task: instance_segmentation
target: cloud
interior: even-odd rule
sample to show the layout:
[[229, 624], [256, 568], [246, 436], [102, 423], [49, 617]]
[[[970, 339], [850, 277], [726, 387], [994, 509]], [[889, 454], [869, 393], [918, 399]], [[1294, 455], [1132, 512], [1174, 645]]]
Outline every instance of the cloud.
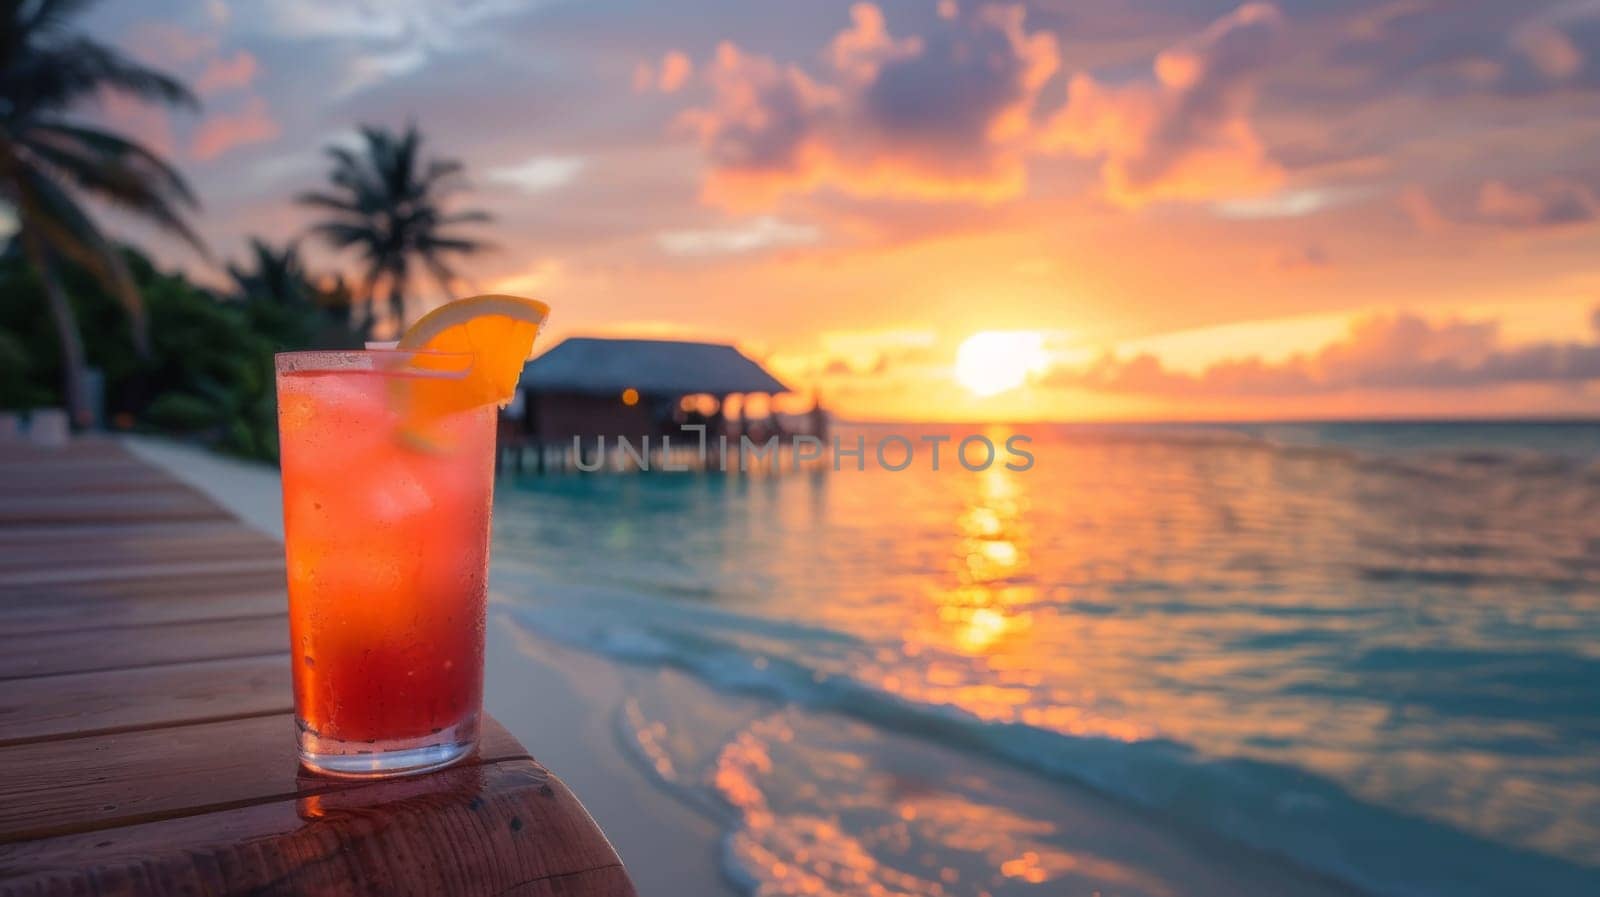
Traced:
[[1400, 195], [1401, 207], [1423, 233], [1441, 233], [1452, 227], [1474, 227], [1526, 232], [1558, 231], [1591, 225], [1600, 220], [1600, 201], [1591, 187], [1581, 181], [1559, 177], [1515, 184], [1498, 178], [1484, 181], [1474, 193], [1463, 193], [1461, 189], [1434, 193], [1443, 197], [1439, 200], [1419, 186], [1407, 187]]
[[338, 42], [344, 69], [342, 80], [331, 88], [335, 97], [347, 97], [373, 86], [420, 71], [435, 59], [492, 38], [494, 20], [528, 9], [530, 4], [516, 0], [467, 0], [457, 3], [442, 3], [435, 0], [388, 0], [384, 2], [331, 3], [320, 0], [280, 0], [267, 6], [258, 24], [281, 37], [299, 41]]
[[233, 90], [241, 90], [249, 87], [258, 71], [257, 60], [250, 52], [241, 50], [230, 59], [220, 57], [212, 60], [195, 82], [195, 89], [203, 96]]
[[1348, 41], [1336, 49], [1338, 59], [1364, 69], [1373, 86], [1387, 94], [1410, 84], [1423, 86], [1436, 95], [1491, 93], [1518, 96], [1600, 88], [1600, 5], [1588, 0], [1553, 4], [1509, 3], [1498, 0], [1455, 0], [1453, 9], [1440, 3], [1405, 2], [1392, 5], [1384, 16], [1359, 19], [1348, 30]]
[[1559, 29], [1543, 23], [1536, 23], [1518, 30], [1512, 37], [1511, 45], [1518, 52], [1545, 78], [1552, 81], [1561, 81], [1571, 78], [1582, 70], [1586, 61], [1583, 53], [1566, 34]]
[[531, 158], [519, 164], [489, 169], [486, 176], [490, 181], [510, 184], [529, 194], [544, 192], [571, 183], [586, 165], [586, 160], [579, 156], [541, 156]]
[[659, 66], [653, 66], [647, 62], [642, 62], [634, 69], [633, 86], [636, 92], [647, 92], [653, 90], [668, 94], [674, 93], [683, 87], [690, 79], [693, 73], [693, 61], [681, 51], [673, 50], [664, 54]]
[[[916, 35], [892, 32], [879, 6], [862, 2], [851, 8], [851, 22], [823, 48], [821, 69], [810, 71], [724, 43], [701, 71], [711, 99], [680, 117], [711, 161], [703, 198], [729, 208], [767, 208], [784, 195], [830, 189], [858, 198], [997, 200], [1014, 198], [1026, 190], [1028, 160], [1062, 153], [1098, 161], [1106, 194], [1125, 207], [1163, 200], [1237, 200], [1272, 193], [1286, 180], [1250, 121], [1260, 84], [1279, 50], [1285, 18], [1274, 5], [1249, 2], [1155, 56], [1151, 79], [1112, 84], [1080, 72], [1066, 83], [1066, 100], [1052, 111], [1043, 107], [1044, 89], [1061, 67], [1057, 41], [1049, 31], [1029, 31], [1023, 7], [983, 4], [966, 11], [950, 3]], [[1289, 196], [1271, 209], [1241, 207], [1241, 217], [1305, 214], [1307, 194]], [[646, 86], [653, 74], [647, 68], [635, 77]]]
[[1398, 196], [1398, 205], [1419, 231], [1426, 233], [1437, 233], [1442, 231], [1448, 226], [1449, 222], [1433, 201], [1425, 189], [1418, 185], [1409, 185], [1401, 190]]
[[280, 135], [280, 127], [268, 112], [265, 102], [259, 97], [252, 97], [239, 112], [232, 114], [209, 115], [199, 126], [192, 137], [190, 153], [195, 159], [203, 161], [213, 159], [237, 147], [273, 140]]
[[1328, 252], [1319, 244], [1313, 243], [1282, 251], [1276, 258], [1276, 267], [1280, 270], [1298, 272], [1308, 271], [1326, 268], [1332, 263]]
[[1484, 183], [1477, 197], [1476, 211], [1484, 221], [1508, 228], [1521, 229], [1559, 227], [1594, 222], [1600, 208], [1592, 191], [1583, 184], [1562, 180], [1552, 180], [1524, 189], [1517, 189], [1500, 180], [1492, 180]]
[[925, 34], [895, 38], [878, 6], [862, 2], [851, 8], [851, 24], [836, 35], [824, 51], [824, 66], [816, 75], [724, 42], [701, 71], [711, 99], [681, 115], [680, 125], [697, 136], [712, 165], [703, 189], [706, 200], [732, 209], [771, 206], [780, 196], [826, 187], [857, 197], [997, 199], [1019, 195], [1025, 184], [1024, 164], [1031, 115], [1039, 94], [1059, 64], [1054, 36], [1026, 30], [1021, 7], [986, 6], [936, 21]]
[[1366, 191], [1343, 188], [1312, 187], [1284, 190], [1264, 196], [1250, 196], [1216, 201], [1212, 210], [1221, 218], [1248, 220], [1303, 217], [1362, 197]]
[[925, 368], [934, 369], [947, 362], [938, 349], [938, 335], [931, 330], [889, 328], [873, 330], [825, 331], [817, 335], [816, 344], [811, 350], [773, 356], [770, 361], [796, 380], [822, 379], [828, 381], [829, 390], [863, 379], [880, 379], [889, 374], [923, 373]]
[[1297, 354], [1276, 363], [1256, 357], [1218, 362], [1196, 373], [1170, 370], [1154, 355], [1146, 353], [1122, 360], [1109, 354], [1086, 366], [1053, 370], [1046, 381], [1051, 385], [1120, 393], [1192, 396], [1294, 396], [1361, 390], [1433, 389], [1438, 390], [1472, 389], [1520, 383], [1579, 384], [1600, 379], [1600, 310], [1593, 316], [1597, 331], [1586, 341], [1548, 341], [1506, 346], [1496, 320], [1449, 320], [1435, 323], [1414, 314], [1379, 315], [1356, 320], [1343, 337], [1314, 352]]
[[1283, 170], [1271, 159], [1249, 120], [1261, 79], [1277, 51], [1284, 20], [1276, 6], [1249, 2], [1211, 24], [1207, 29], [1159, 54], [1153, 66], [1155, 81], [1109, 86], [1086, 74], [1075, 75], [1069, 83], [1067, 105], [1053, 116], [1042, 139], [1047, 146], [1102, 160], [1101, 173], [1108, 196], [1120, 205], [1135, 206], [1158, 200], [1190, 200], [1259, 195], [1275, 189], [1283, 180]]
[[741, 253], [782, 246], [812, 243], [819, 239], [820, 231], [814, 227], [790, 223], [771, 216], [760, 216], [740, 226], [712, 229], [666, 231], [657, 235], [657, 243], [666, 252], [673, 255], [696, 256]]
[[560, 259], [546, 258], [538, 261], [528, 268], [500, 278], [489, 287], [491, 292], [523, 295], [536, 294], [550, 290], [562, 281], [566, 274], [566, 266]]

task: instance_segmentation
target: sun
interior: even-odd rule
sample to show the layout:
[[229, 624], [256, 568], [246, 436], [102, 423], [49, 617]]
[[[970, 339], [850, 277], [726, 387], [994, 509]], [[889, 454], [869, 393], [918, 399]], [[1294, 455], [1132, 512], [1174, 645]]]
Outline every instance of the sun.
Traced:
[[969, 336], [956, 350], [955, 375], [958, 382], [975, 395], [983, 397], [999, 394], [1023, 385], [1031, 374], [1043, 370], [1047, 361], [1042, 334], [1029, 331], [985, 331]]

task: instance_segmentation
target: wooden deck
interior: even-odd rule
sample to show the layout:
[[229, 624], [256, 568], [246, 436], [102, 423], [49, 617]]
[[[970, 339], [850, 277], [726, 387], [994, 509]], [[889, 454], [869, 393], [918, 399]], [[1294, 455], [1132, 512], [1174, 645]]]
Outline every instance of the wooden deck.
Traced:
[[518, 895], [630, 895], [635, 893], [614, 851], [573, 794], [492, 719], [476, 756], [452, 769], [410, 778], [368, 783], [333, 780], [301, 772], [295, 758], [281, 545], [247, 528], [202, 495], [108, 441], [84, 440], [62, 450], [0, 445], [0, 895]]

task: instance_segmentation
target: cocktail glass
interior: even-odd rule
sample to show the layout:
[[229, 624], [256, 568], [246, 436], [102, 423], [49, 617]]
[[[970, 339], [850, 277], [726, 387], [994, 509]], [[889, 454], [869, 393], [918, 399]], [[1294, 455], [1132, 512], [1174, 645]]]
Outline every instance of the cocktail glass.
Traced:
[[476, 741], [481, 710], [487, 569], [492, 501], [496, 411], [493, 403], [454, 408], [434, 401], [466, 376], [473, 357], [388, 350], [283, 353], [276, 357], [281, 464], [294, 690], [300, 761], [313, 770], [337, 776], [384, 776], [419, 772], [447, 765], [470, 753]]

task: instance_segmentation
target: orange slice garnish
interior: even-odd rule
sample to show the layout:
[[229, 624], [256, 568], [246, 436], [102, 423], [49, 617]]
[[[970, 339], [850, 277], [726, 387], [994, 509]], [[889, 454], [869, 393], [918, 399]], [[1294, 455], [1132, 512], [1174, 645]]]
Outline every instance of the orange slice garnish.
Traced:
[[[444, 414], [492, 403], [503, 405], [512, 400], [525, 362], [550, 309], [545, 303], [532, 299], [500, 294], [489, 294], [450, 302], [426, 314], [407, 328], [396, 348], [419, 353], [408, 360], [409, 365], [425, 370], [456, 371], [460, 354], [472, 356], [471, 368], [464, 377], [414, 382], [408, 414], [425, 420]], [[427, 353], [446, 353], [434, 358]]]

